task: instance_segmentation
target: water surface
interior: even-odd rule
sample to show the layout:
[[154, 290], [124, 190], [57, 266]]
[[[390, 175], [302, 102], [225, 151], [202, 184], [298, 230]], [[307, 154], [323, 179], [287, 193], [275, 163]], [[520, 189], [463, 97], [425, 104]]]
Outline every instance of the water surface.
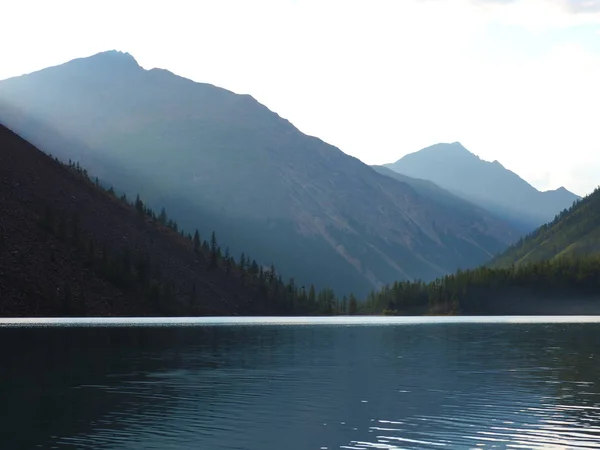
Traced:
[[276, 318], [144, 319], [47, 319], [5, 320], [0, 327], [0, 347], [3, 357], [0, 373], [0, 400], [2, 448], [115, 449], [320, 449], [600, 448], [600, 317], [506, 318]]

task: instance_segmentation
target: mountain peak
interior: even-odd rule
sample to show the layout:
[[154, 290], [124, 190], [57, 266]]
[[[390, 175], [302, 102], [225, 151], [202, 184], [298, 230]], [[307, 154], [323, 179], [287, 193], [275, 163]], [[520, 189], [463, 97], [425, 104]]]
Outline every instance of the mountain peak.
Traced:
[[110, 59], [113, 61], [132, 62], [138, 65], [136, 60], [130, 53], [117, 50], [113, 49], [114, 50], [109, 50], [97, 53], [98, 54], [93, 55], [88, 58], [95, 58], [97, 59], [102, 58], [106, 60]]
[[78, 58], [66, 64], [74, 63], [91, 67], [95, 69], [108, 69], [112, 70], [117, 69], [125, 70], [130, 69], [138, 69], [141, 67], [133, 56], [129, 53], [116, 50], [107, 50], [88, 57]]
[[456, 141], [451, 143], [439, 143], [425, 148], [416, 153], [422, 152], [439, 153], [463, 154], [474, 155], [470, 151], [465, 148], [460, 142]]
[[450, 143], [439, 143], [405, 156], [396, 162], [385, 166], [395, 171], [410, 177], [429, 180], [441, 187], [503, 217], [511, 217], [527, 226], [530, 230], [552, 219], [557, 212], [571, 205], [576, 196], [564, 189], [560, 189], [549, 194], [544, 195], [516, 174], [505, 167], [498, 161], [489, 162], [470, 152], [459, 141]]
[[548, 190], [543, 192], [545, 193], [554, 194], [558, 194], [566, 198], [572, 198], [573, 200], [582, 198], [567, 189], [563, 186], [560, 186], [559, 188], [552, 190]]
[[446, 159], [447, 157], [454, 158], [473, 158], [478, 159], [478, 157], [465, 148], [459, 141], [449, 143], [439, 143], [435, 144], [413, 153], [408, 154], [396, 162], [409, 159], [427, 157], [433, 157]]
[[548, 192], [561, 193], [570, 192], [563, 186], [560, 187], [555, 189], [549, 189], [543, 192]]
[[454, 141], [456, 142], [446, 143], [441, 143], [435, 144], [426, 148], [434, 148], [442, 150], [466, 150], [466, 148], [458, 141]]
[[114, 50], [103, 51], [89, 57], [88, 59], [93, 59], [106, 61], [117, 62], [127, 64], [132, 64], [136, 66], [140, 66], [139, 65], [136, 60], [130, 53], [112, 49]]

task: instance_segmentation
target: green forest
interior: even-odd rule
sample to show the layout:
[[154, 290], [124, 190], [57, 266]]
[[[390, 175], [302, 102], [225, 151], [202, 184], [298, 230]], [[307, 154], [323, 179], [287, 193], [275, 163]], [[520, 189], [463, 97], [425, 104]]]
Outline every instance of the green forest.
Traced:
[[360, 304], [359, 311], [368, 314], [489, 314], [503, 312], [503, 302], [510, 298], [517, 298], [522, 302], [543, 302], [548, 299], [595, 298], [600, 295], [600, 255], [577, 258], [564, 257], [551, 261], [545, 261], [501, 268], [482, 267], [458, 272], [438, 279], [430, 283], [416, 282], [397, 282], [369, 295], [364, 303]]

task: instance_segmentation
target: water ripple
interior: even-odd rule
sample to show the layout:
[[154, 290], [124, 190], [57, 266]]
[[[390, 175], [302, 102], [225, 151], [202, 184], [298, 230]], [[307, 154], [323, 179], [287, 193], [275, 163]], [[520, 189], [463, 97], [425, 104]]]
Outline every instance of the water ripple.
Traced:
[[571, 324], [558, 322], [551, 324], [442, 323], [424, 326], [287, 326], [151, 328], [95, 328], [92, 332], [68, 327], [63, 333], [33, 328], [30, 334], [17, 334], [13, 327], [1, 330], [5, 335], [0, 344], [8, 370], [0, 371], [0, 386], [12, 386], [2, 391], [3, 443], [7, 448], [148, 449], [175, 450], [191, 448], [256, 450], [411, 449], [512, 448], [542, 449], [563, 448], [583, 449], [600, 448], [600, 375], [595, 364], [600, 324]]

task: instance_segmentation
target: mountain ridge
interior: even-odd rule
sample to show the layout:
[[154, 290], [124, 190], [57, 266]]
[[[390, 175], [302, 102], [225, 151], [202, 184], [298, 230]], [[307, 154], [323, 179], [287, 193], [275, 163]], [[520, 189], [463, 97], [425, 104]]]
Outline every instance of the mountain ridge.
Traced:
[[216, 228], [234, 251], [247, 250], [266, 264], [273, 262], [286, 274], [296, 274], [301, 282], [330, 286], [343, 293], [346, 289], [361, 294], [398, 278], [434, 278], [455, 269], [480, 264], [515, 240], [518, 234], [504, 222], [487, 215], [475, 220], [449, 213], [405, 184], [383, 175], [318, 138], [307, 135], [254, 98], [181, 77], [164, 70], [127, 69], [121, 77], [120, 63], [111, 71], [85, 72], [95, 65], [92, 56], [92, 62], [54, 66], [50, 75], [44, 70], [0, 82], [0, 118], [37, 146], [65, 160], [75, 159], [106, 182], [133, 196], [138, 191], [154, 208], [165, 205], [185, 228], [200, 226], [202, 235]]
[[439, 186], [508, 220], [524, 232], [529, 232], [544, 223], [553, 219], [556, 214], [580, 198], [563, 187], [554, 190], [540, 191], [514, 172], [506, 168], [498, 161], [490, 162], [482, 159], [468, 150], [459, 142], [436, 144], [406, 155], [393, 163], [383, 165], [387, 168], [412, 177], [430, 180]]

